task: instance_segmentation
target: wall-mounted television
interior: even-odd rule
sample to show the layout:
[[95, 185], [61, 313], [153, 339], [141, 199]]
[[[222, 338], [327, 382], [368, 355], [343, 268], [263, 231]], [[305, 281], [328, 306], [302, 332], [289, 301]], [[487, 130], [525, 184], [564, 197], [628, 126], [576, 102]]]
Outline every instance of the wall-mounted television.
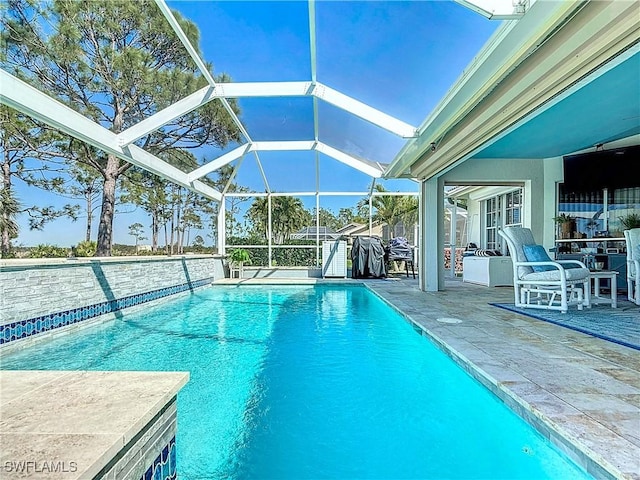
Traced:
[[636, 187], [640, 186], [640, 145], [573, 155], [564, 156], [564, 192], [574, 191], [579, 192], [600, 190], [604, 188], [614, 189]]

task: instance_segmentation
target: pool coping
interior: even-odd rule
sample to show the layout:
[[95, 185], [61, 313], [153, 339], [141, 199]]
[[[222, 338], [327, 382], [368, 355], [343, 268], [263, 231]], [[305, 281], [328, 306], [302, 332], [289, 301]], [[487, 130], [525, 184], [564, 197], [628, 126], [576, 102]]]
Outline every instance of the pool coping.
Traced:
[[[0, 398], [0, 422], [2, 426], [0, 460], [0, 478], [45, 478], [72, 480], [83, 478], [114, 478], [114, 469], [121, 460], [127, 467], [134, 466], [136, 471], [154, 470], [157, 451], [147, 450], [154, 440], [164, 441], [160, 434], [175, 436], [175, 410], [177, 393], [189, 380], [189, 372], [93, 371], [76, 371], [0, 370], [0, 383], [3, 392]], [[173, 426], [173, 431], [168, 430], [166, 423]]]

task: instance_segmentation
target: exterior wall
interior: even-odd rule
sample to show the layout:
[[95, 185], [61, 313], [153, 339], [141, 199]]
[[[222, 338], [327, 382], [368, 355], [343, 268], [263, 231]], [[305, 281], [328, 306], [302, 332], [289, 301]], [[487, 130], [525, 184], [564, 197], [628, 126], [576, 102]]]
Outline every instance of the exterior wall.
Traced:
[[0, 345], [32, 337], [97, 318], [106, 319], [105, 315], [120, 317], [123, 309], [203, 286], [225, 276], [221, 257], [206, 256], [184, 256], [180, 257], [150, 257], [59, 260], [55, 259], [29, 260], [8, 260], [0, 262]]
[[[532, 229], [539, 241], [546, 240], [545, 225], [553, 225], [553, 214], [548, 214], [541, 201], [547, 193], [545, 183], [545, 162], [541, 159], [479, 159], [475, 158], [468, 160], [446, 173], [442, 177], [445, 183], [452, 185], [483, 185], [522, 185], [524, 190], [523, 224]], [[474, 200], [469, 206], [469, 216], [474, 220], [468, 241], [479, 241], [481, 236], [480, 227], [481, 223], [480, 208]], [[492, 195], [475, 194], [475, 201]], [[550, 244], [544, 246], [548, 248], [553, 247], [553, 238]], [[555, 203], [555, 182], [552, 198]]]
[[555, 247], [556, 231], [556, 226], [553, 219], [557, 214], [557, 184], [564, 180], [563, 165], [562, 157], [544, 159], [544, 196], [541, 200], [545, 214], [545, 225], [543, 237], [541, 239], [542, 244], [547, 248]]

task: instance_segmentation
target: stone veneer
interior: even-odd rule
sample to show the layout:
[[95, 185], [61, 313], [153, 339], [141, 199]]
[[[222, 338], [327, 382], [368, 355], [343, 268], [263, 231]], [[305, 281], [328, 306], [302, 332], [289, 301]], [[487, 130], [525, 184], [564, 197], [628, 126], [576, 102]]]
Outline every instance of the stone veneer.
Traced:
[[177, 420], [176, 397], [174, 397], [153, 420], [148, 423], [109, 463], [95, 478], [103, 480], [173, 480], [177, 479], [176, 444], [175, 438], [177, 429]]
[[222, 257], [216, 256], [188, 256], [174, 257], [139, 257], [63, 259], [13, 260], [0, 261], [0, 346], [56, 331], [60, 328], [79, 324], [98, 317], [107, 319], [120, 316], [123, 309], [203, 286], [225, 276]]

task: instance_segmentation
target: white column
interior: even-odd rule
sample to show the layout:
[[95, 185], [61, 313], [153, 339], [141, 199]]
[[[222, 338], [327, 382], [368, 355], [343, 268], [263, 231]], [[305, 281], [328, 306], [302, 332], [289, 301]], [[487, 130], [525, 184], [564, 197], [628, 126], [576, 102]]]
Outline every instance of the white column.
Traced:
[[268, 224], [267, 228], [268, 244], [268, 267], [271, 267], [272, 263], [272, 197], [270, 193], [267, 195], [268, 211]]
[[320, 265], [320, 235], [319, 231], [320, 225], [319, 211], [320, 207], [320, 198], [318, 192], [316, 192], [316, 249], [316, 265]]
[[443, 187], [436, 177], [422, 182], [421, 187], [421, 195], [424, 201], [421, 213], [422, 245], [421, 266], [420, 288], [424, 291], [436, 291], [444, 289], [444, 237], [443, 233], [444, 217], [444, 200]]
[[222, 199], [219, 203], [219, 209], [217, 219], [217, 245], [218, 253], [222, 255], [226, 255], [226, 200], [224, 195]]
[[450, 236], [450, 246], [451, 252], [450, 265], [451, 275], [454, 279], [456, 275], [455, 270], [455, 258], [457, 242], [457, 198], [453, 198], [453, 204], [451, 208]]
[[373, 223], [372, 216], [372, 212], [373, 208], [372, 203], [372, 196], [370, 193], [369, 198], [369, 236], [373, 235], [372, 234]]

